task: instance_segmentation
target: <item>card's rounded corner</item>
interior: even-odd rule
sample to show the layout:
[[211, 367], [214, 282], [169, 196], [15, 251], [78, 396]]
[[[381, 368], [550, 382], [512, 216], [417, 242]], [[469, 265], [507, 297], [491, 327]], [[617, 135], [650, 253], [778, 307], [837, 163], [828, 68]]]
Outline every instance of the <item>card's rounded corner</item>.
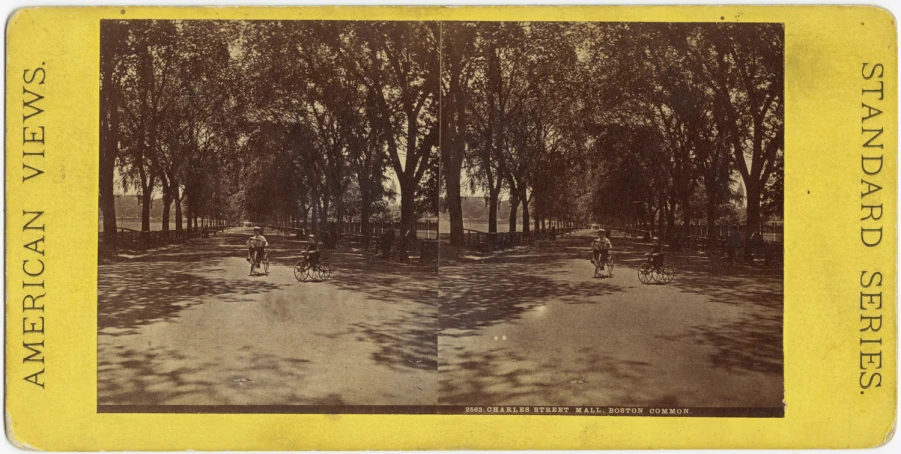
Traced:
[[897, 18], [893, 12], [884, 6], [878, 5], [859, 5], [862, 9], [869, 13], [869, 15], [874, 16], [874, 20], [881, 22], [887, 22], [891, 28], [891, 30], [896, 37], [897, 35]]
[[896, 435], [898, 422], [898, 414], [896, 410], [896, 405], [891, 405], [889, 414], [881, 414], [882, 410], [875, 411], [872, 415], [864, 421], [865, 425], [857, 440], [850, 444], [841, 447], [843, 449], [881, 449], [887, 445], [891, 444]]
[[38, 7], [29, 6], [16, 8], [8, 15], [6, 19], [6, 27], [5, 31], [7, 38], [14, 31], [13, 26], [18, 22], [20, 22], [20, 18], [36, 9]]
[[896, 434], [897, 428], [897, 414], [893, 414], [891, 418], [891, 422], [886, 433], [882, 434], [877, 434], [881, 439], [874, 440], [867, 448], [875, 449], [880, 448], [889, 444], [893, 439]]
[[10, 445], [21, 451], [42, 451], [44, 450], [27, 441], [23, 440], [16, 436], [13, 425], [13, 420], [9, 412], [9, 409], [5, 409], [4, 416], [4, 434], [7, 441]]

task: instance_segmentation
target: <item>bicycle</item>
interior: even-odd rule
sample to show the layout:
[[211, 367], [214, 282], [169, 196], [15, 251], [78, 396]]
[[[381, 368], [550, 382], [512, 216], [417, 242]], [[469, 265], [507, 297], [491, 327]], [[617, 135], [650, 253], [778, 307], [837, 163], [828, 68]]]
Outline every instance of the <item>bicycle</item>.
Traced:
[[[592, 259], [591, 262], [595, 265], [594, 272], [594, 278], [603, 277], [613, 277], [614, 262], [613, 258], [613, 254], [608, 254], [605, 262], [598, 260]], [[606, 267], [607, 271], [606, 276], [602, 271], [602, 264]]]
[[324, 281], [330, 277], [331, 269], [329, 264], [320, 258], [319, 262], [315, 264], [309, 264], [309, 254], [304, 253], [300, 261], [297, 262], [294, 266], [294, 275], [297, 281], [304, 282], [312, 280]]
[[255, 271], [258, 267], [263, 269], [263, 275], [268, 275], [270, 262], [268, 253], [264, 253], [262, 260], [257, 260], [256, 257], [257, 254], [251, 253], [248, 258], [251, 264], [250, 273], [251, 276], [258, 275]]
[[638, 270], [638, 277], [640, 282], [644, 284], [649, 284], [653, 282], [668, 283], [674, 279], [674, 271], [672, 267], [668, 265], [659, 265], [653, 264], [650, 259], [641, 265]]

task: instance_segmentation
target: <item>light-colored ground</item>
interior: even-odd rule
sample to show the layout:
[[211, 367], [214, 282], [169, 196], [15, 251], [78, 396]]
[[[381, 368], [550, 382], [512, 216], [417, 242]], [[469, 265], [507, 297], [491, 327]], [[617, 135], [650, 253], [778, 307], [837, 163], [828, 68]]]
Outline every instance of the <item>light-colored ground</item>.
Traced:
[[782, 406], [782, 336], [783, 286], [782, 271], [713, 265], [700, 256], [669, 257], [677, 276], [667, 285], [642, 285], [635, 272], [650, 246], [634, 239], [614, 238], [616, 267], [612, 278], [595, 278], [588, 260], [590, 237], [575, 235], [475, 260], [463, 253], [439, 270], [385, 262], [346, 251], [326, 254], [335, 272], [327, 282], [297, 283], [292, 269], [302, 245], [285, 237], [269, 235], [273, 265], [267, 277], [250, 277], [243, 244], [249, 230], [231, 230], [225, 234], [99, 265], [98, 403], [102, 405], [573, 405], [602, 406], [771, 407]]
[[269, 276], [251, 277], [242, 244], [250, 231], [232, 230], [223, 235], [175, 246], [140, 257], [100, 265], [99, 292], [98, 378], [99, 404], [162, 405], [309, 405], [363, 404], [372, 405], [427, 405], [435, 402], [437, 388], [436, 365], [437, 279], [433, 270], [363, 258], [353, 253], [326, 254], [335, 272], [326, 282], [300, 283], [292, 276], [302, 245], [283, 237], [269, 235], [273, 263]]
[[439, 350], [440, 403], [459, 405], [588, 405], [734, 407], [781, 407], [783, 395], [782, 364], [782, 271], [738, 267], [716, 270], [700, 257], [672, 258], [677, 278], [667, 285], [644, 285], [639, 282], [636, 269], [651, 246], [631, 239], [613, 238], [616, 264], [613, 278], [596, 279], [589, 259], [591, 236], [575, 236], [486, 259], [479, 265], [464, 264], [442, 267]]

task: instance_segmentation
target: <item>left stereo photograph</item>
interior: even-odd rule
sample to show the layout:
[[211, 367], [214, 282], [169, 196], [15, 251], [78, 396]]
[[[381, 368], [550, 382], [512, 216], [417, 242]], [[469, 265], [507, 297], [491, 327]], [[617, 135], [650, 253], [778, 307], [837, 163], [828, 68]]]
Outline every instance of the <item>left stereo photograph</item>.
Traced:
[[97, 400], [99, 412], [429, 413], [437, 399], [439, 25], [433, 22], [145, 20], [102, 20], [100, 30], [100, 103]]

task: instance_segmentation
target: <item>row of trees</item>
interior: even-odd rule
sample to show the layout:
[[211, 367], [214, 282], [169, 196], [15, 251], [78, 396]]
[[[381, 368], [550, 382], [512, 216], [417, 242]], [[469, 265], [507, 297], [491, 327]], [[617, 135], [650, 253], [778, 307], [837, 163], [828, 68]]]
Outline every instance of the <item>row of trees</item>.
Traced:
[[460, 244], [463, 238], [462, 197], [465, 192], [485, 194], [491, 231], [497, 231], [497, 206], [504, 197], [510, 202], [509, 229], [538, 227], [548, 218], [574, 221], [649, 222], [664, 230], [702, 220], [712, 227], [734, 208], [736, 198], [744, 196], [749, 236], [767, 214], [781, 215], [783, 168], [783, 30], [780, 24], [762, 24], [248, 21], [103, 21], [101, 28], [101, 107], [100, 202], [107, 241], [116, 241], [115, 195], [117, 182], [141, 195], [143, 230], [150, 230], [150, 203], [161, 193], [163, 208], [162, 230], [168, 230], [170, 207], [174, 206], [175, 228], [195, 227], [198, 219], [236, 220], [242, 218], [310, 223], [321, 231], [329, 223], [359, 218], [366, 232], [372, 218], [386, 211], [391, 178], [399, 185], [401, 228], [408, 231], [420, 215], [438, 211], [439, 178], [451, 224], [451, 243]]
[[489, 205], [489, 230], [497, 231], [496, 207], [504, 194], [511, 204], [509, 231], [516, 231], [518, 211], [521, 207], [523, 230], [528, 231], [532, 220], [537, 228], [545, 219], [600, 220], [612, 223], [643, 222], [662, 232], [702, 220], [712, 228], [734, 209], [736, 199], [745, 197], [748, 235], [757, 230], [764, 215], [781, 215], [783, 194], [783, 30], [780, 24], [574, 23], [452, 23], [442, 23], [442, 174], [453, 244], [463, 243], [462, 195], [466, 190], [484, 194]]
[[103, 21], [101, 27], [101, 108], [100, 199], [106, 241], [115, 242], [116, 228], [114, 196], [118, 178], [122, 185], [139, 193], [142, 205], [142, 230], [150, 230], [150, 205], [156, 192], [162, 194], [163, 211], [162, 230], [168, 230], [170, 205], [175, 205], [175, 228], [196, 227], [198, 217], [232, 221], [243, 218], [309, 224], [315, 229], [325, 230], [327, 225], [359, 218], [366, 233], [373, 216], [385, 214], [388, 201], [395, 196], [389, 188], [392, 175], [399, 185], [401, 228], [408, 232], [423, 213], [438, 213], [439, 28], [437, 23], [281, 21]]

